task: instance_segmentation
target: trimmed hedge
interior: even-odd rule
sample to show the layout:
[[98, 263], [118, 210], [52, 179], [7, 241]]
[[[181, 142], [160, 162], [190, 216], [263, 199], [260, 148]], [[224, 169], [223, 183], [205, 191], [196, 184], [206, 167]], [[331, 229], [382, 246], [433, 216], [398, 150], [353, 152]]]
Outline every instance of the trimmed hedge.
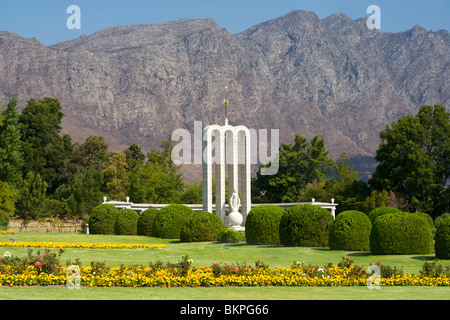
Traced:
[[368, 251], [370, 248], [369, 241], [372, 224], [367, 215], [359, 211], [345, 211], [338, 214], [331, 226], [329, 234], [329, 245], [330, 249], [335, 250], [360, 251]]
[[88, 222], [89, 226], [90, 233], [95, 234], [114, 234], [114, 227], [117, 215], [118, 215], [119, 211], [116, 207], [110, 204], [102, 204], [93, 208], [93, 209]]
[[382, 207], [380, 207], [373, 210], [369, 213], [369, 217], [371, 221], [372, 225], [373, 225], [376, 219], [380, 216], [385, 214], [401, 212], [402, 211], [397, 208], [386, 206]]
[[297, 205], [286, 209], [280, 220], [279, 229], [280, 244], [287, 246], [325, 247], [328, 246], [330, 228], [334, 219], [331, 213], [326, 209], [310, 204], [306, 204], [302, 205]]
[[428, 254], [432, 252], [433, 248], [433, 238], [431, 229], [425, 218], [413, 214], [401, 213], [396, 213], [386, 214], [378, 217], [372, 227], [370, 237], [370, 249], [372, 254], [382, 255], [397, 254]]
[[274, 205], [260, 205], [250, 210], [246, 219], [245, 230], [245, 236], [247, 244], [256, 245], [280, 245], [279, 230], [279, 225], [281, 217], [284, 213], [284, 209]]
[[155, 208], [150, 208], [152, 209], [148, 209], [141, 213], [138, 219], [137, 224], [137, 234], [140, 235], [152, 236], [152, 232], [153, 224], [155, 217], [159, 210]]
[[114, 227], [115, 234], [118, 235], [136, 235], [137, 233], [137, 223], [139, 216], [137, 212], [131, 209], [124, 209], [120, 211], [119, 211], [118, 215], [117, 215]]
[[191, 208], [180, 204], [171, 204], [159, 210], [153, 222], [152, 231], [152, 236], [161, 238], [166, 239], [180, 239], [180, 235], [181, 229], [187, 220], [194, 212]]
[[207, 212], [203, 211], [197, 211], [190, 215], [190, 216], [182, 227], [180, 233], [180, 240], [184, 242], [190, 242], [211, 241], [216, 240], [219, 234], [225, 227], [220, 217], [212, 213]]
[[435, 240], [435, 252], [436, 258], [441, 259], [450, 259], [450, 217], [447, 217], [440, 222], [438, 227], [436, 231]]
[[219, 233], [217, 238], [217, 242], [220, 243], [238, 243], [243, 240], [245, 240], [245, 235], [244, 231], [238, 231], [231, 229], [227, 228], [223, 228]]
[[410, 214], [415, 214], [424, 218], [425, 218], [431, 229], [433, 236], [434, 237], [436, 230], [433, 219], [429, 214], [421, 212], [414, 212]]

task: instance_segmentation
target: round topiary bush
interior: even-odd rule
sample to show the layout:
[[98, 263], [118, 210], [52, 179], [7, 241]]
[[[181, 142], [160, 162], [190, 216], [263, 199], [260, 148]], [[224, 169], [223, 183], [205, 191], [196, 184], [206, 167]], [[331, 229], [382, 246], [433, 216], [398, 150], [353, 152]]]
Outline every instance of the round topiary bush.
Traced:
[[124, 209], [120, 211], [119, 211], [118, 215], [117, 215], [114, 227], [115, 234], [118, 235], [136, 235], [137, 233], [137, 223], [139, 216], [137, 212], [131, 209]]
[[415, 214], [424, 218], [425, 218], [431, 229], [433, 236], [434, 237], [436, 230], [433, 219], [429, 214], [421, 212], [414, 212], [410, 214]]
[[328, 246], [329, 232], [333, 219], [332, 214], [326, 209], [310, 204], [306, 204], [302, 205], [297, 205], [290, 208], [286, 209], [280, 220], [279, 229], [280, 244], [288, 246], [324, 247]]
[[166, 239], [180, 239], [180, 233], [181, 229], [186, 221], [194, 212], [191, 208], [180, 204], [171, 204], [159, 210], [153, 222], [152, 232], [152, 236], [161, 238]]
[[360, 251], [368, 251], [370, 248], [369, 243], [369, 239], [372, 225], [370, 220], [367, 215], [359, 211], [345, 211], [339, 214], [338, 214], [331, 226], [329, 234], [329, 245], [330, 249], [335, 250]]
[[217, 238], [217, 242], [220, 243], [238, 243], [241, 241], [245, 240], [245, 235], [244, 231], [238, 231], [231, 229], [227, 228], [223, 228], [219, 233]]
[[152, 232], [153, 224], [155, 217], [159, 210], [155, 208], [151, 208], [146, 210], [140, 214], [137, 223], [137, 234], [140, 235], [152, 236]]
[[447, 217], [440, 222], [438, 227], [436, 231], [435, 240], [435, 252], [436, 258], [441, 259], [450, 259], [450, 217]]
[[372, 225], [373, 225], [376, 219], [380, 216], [385, 214], [392, 213], [400, 212], [402, 211], [398, 209], [393, 207], [385, 206], [384, 207], [380, 207], [373, 210], [369, 213], [369, 218], [371, 221]]
[[110, 204], [102, 204], [93, 208], [92, 212], [88, 221], [90, 233], [95, 234], [114, 234], [114, 227], [117, 215], [119, 211], [116, 207]]
[[279, 226], [280, 220], [284, 212], [283, 208], [273, 205], [260, 205], [250, 210], [246, 219], [245, 230], [245, 236], [247, 244], [257, 245], [280, 245], [279, 230]]
[[190, 215], [190, 216], [182, 227], [180, 233], [180, 240], [184, 242], [190, 242], [211, 241], [216, 240], [219, 234], [225, 227], [220, 217], [212, 213], [207, 212], [203, 211], [197, 211]]
[[433, 246], [433, 238], [431, 229], [425, 218], [416, 215], [405, 213], [393, 213], [383, 215], [378, 217], [372, 227], [370, 237], [370, 250], [372, 254], [384, 255], [395, 254], [428, 254], [432, 252]]

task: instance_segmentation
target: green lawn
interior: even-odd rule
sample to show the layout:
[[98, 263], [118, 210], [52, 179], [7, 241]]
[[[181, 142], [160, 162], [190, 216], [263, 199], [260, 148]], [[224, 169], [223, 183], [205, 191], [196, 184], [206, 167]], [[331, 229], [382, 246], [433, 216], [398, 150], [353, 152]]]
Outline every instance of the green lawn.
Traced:
[[[164, 244], [167, 248], [157, 249], [66, 249], [61, 261], [80, 259], [83, 265], [89, 265], [91, 261], [104, 261], [110, 266], [141, 264], [147, 266], [149, 261], [157, 260], [174, 262], [180, 260], [187, 252], [194, 262], [192, 266], [210, 266], [212, 262], [223, 263], [245, 262], [253, 265], [257, 259], [272, 267], [280, 266], [289, 267], [295, 260], [309, 264], [323, 266], [330, 262], [338, 263], [343, 256], [354, 260], [354, 264], [366, 268], [377, 261], [392, 266], [403, 267], [404, 272], [418, 274], [425, 260], [433, 260], [435, 255], [411, 255], [375, 256], [367, 252], [356, 252], [334, 251], [327, 248], [260, 246], [251, 246], [244, 243], [234, 244], [219, 244], [214, 242], [192, 243], [183, 243], [179, 241], [140, 236], [89, 235], [70, 233], [18, 233], [15, 237], [22, 241], [121, 243], [135, 243]], [[369, 299], [450, 299], [450, 288], [410, 287], [383, 287], [378, 290], [370, 290], [365, 287], [321, 288], [282, 288], [278, 287], [232, 288], [84, 288], [77, 290], [70, 290], [65, 287], [21, 287], [7, 288], [1, 287], [0, 292], [0, 299], [152, 299], [176, 300], [181, 299], [232, 299], [236, 300], [251, 299]], [[0, 250], [7, 251], [14, 255], [26, 256], [26, 248], [2, 247]], [[0, 241], [9, 241], [10, 235], [0, 235]], [[450, 266], [450, 259], [439, 262], [444, 266]]]
[[64, 287], [0, 287], [0, 300], [241, 300], [363, 300], [450, 300], [450, 289], [445, 287], [382, 287], [378, 290], [374, 289], [370, 290], [366, 287], [251, 287], [177, 288], [113, 288], [95, 287], [91, 288], [83, 287], [77, 290]]

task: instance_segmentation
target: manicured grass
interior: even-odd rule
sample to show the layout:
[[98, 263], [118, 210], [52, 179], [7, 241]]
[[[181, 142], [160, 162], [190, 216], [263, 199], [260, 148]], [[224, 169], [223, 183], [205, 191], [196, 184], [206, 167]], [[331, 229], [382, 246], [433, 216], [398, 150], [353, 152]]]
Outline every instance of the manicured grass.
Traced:
[[[434, 255], [373, 255], [369, 252], [358, 252], [336, 251], [324, 248], [269, 246], [248, 245], [244, 243], [232, 244], [220, 244], [215, 242], [183, 243], [177, 240], [170, 240], [141, 236], [90, 235], [71, 233], [19, 233], [15, 236], [19, 241], [60, 242], [133, 243], [164, 244], [167, 248], [159, 249], [66, 249], [61, 258], [63, 263], [67, 260], [74, 260], [79, 257], [83, 265], [89, 265], [91, 261], [105, 261], [107, 265], [113, 266], [141, 264], [147, 266], [150, 261], [176, 262], [188, 253], [194, 262], [192, 266], [209, 266], [213, 263], [228, 263], [243, 262], [254, 265], [255, 261], [259, 260], [272, 267], [280, 266], [289, 267], [294, 261], [298, 261], [313, 265], [324, 266], [330, 263], [339, 263], [343, 256], [353, 260], [355, 265], [359, 265], [366, 268], [370, 265], [379, 261], [383, 264], [392, 266], [402, 267], [405, 273], [418, 275], [424, 262], [434, 260]], [[8, 251], [15, 255], [25, 256], [27, 248], [19, 248], [5, 247], [0, 250]], [[8, 235], [0, 235], [0, 241], [10, 241]], [[450, 260], [441, 260], [440, 263], [445, 267], [450, 265]]]
[[319, 300], [450, 300], [450, 288], [446, 287], [383, 287], [370, 290], [366, 287], [251, 287], [175, 288], [109, 288], [99, 287], [75, 289], [69, 289], [65, 287], [0, 287], [0, 300], [241, 300]]
[[[424, 262], [434, 260], [434, 255], [413, 255], [375, 256], [367, 252], [332, 251], [327, 248], [267, 246], [248, 245], [244, 243], [234, 244], [220, 244], [213, 242], [191, 243], [183, 243], [177, 240], [166, 240], [152, 237], [136, 236], [92, 235], [69, 233], [19, 233], [15, 236], [19, 241], [58, 242], [126, 243], [164, 244], [167, 248], [157, 249], [71, 249], [67, 248], [61, 258], [62, 265], [67, 260], [80, 259], [83, 265], [89, 265], [91, 261], [105, 261], [107, 265], [113, 266], [141, 264], [146, 267], [150, 261], [176, 262], [188, 253], [194, 261], [193, 266], [210, 266], [212, 262], [223, 263], [245, 262], [253, 265], [257, 259], [272, 267], [280, 266], [289, 267], [295, 260], [313, 265], [324, 266], [330, 262], [338, 264], [343, 256], [354, 260], [354, 264], [367, 268], [371, 264], [379, 261], [383, 264], [392, 266], [403, 267], [404, 272], [418, 274]], [[256, 300], [320, 299], [373, 300], [405, 299], [436, 300], [450, 298], [450, 288], [442, 287], [383, 287], [378, 290], [370, 290], [365, 287], [320, 288], [264, 287], [192, 288], [90, 288], [84, 287], [78, 290], [70, 290], [66, 287], [0, 287], [0, 299], [53, 300], [79, 299], [96, 300], [109, 299], [132, 300], [190, 300], [201, 299], [214, 300], [218, 299], [239, 300], [251, 299]], [[0, 251], [0, 257], [5, 250], [14, 255], [25, 256], [27, 248], [2, 247]], [[0, 241], [9, 241], [10, 235], [0, 235]], [[450, 260], [440, 260], [443, 267], [450, 266]]]

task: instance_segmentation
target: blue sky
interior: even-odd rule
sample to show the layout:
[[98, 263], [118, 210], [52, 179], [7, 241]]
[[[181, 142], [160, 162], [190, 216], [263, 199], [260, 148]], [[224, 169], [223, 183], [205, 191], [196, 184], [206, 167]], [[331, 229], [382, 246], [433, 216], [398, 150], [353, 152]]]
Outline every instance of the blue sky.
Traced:
[[[106, 27], [118, 25], [143, 24], [159, 23], [187, 18], [212, 18], [222, 27], [233, 33], [241, 32], [254, 25], [283, 15], [293, 10], [305, 10], [314, 12], [322, 19], [334, 13], [342, 13], [353, 19], [371, 16], [366, 11], [369, 5], [378, 5], [381, 10], [381, 32], [398, 32], [408, 30], [418, 23], [427, 30], [450, 29], [450, 0], [315, 0], [311, 1], [297, 0], [131, 0], [127, 1], [107, 0], [0, 0], [0, 29], [13, 32], [27, 38], [35, 37], [44, 44], [49, 45], [62, 41], [94, 33]], [[78, 5], [81, 10], [81, 30], [68, 30], [66, 22], [70, 15], [65, 12], [70, 5]]]

